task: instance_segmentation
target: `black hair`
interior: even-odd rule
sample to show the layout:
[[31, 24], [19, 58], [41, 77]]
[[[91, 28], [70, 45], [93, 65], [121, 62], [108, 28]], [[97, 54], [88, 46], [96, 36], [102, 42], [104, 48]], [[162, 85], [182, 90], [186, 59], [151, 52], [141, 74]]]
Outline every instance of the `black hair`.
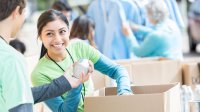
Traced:
[[17, 50], [23, 54], [25, 53], [26, 49], [25, 45], [24, 44], [24, 43], [17, 39], [13, 40], [12, 39], [9, 43], [9, 45], [10, 45]]
[[53, 5], [52, 6], [53, 9], [60, 11], [72, 11], [72, 9], [68, 3], [66, 3], [66, 4], [60, 1], [55, 1]]
[[[41, 14], [38, 20], [37, 26], [38, 32], [38, 37], [40, 36], [44, 26], [48, 23], [57, 19], [58, 19], [62, 20], [67, 26], [69, 30], [69, 23], [65, 15], [64, 15], [59, 11], [51, 9], [46, 11]], [[42, 49], [41, 51], [40, 58], [44, 56], [46, 54], [47, 50], [44, 46], [45, 45], [42, 45]]]
[[74, 20], [71, 30], [70, 35], [70, 39], [77, 38], [84, 40], [89, 40], [90, 44], [91, 45], [95, 47], [96, 47], [95, 43], [94, 42], [93, 37], [89, 37], [90, 29], [91, 26], [94, 30], [95, 29], [95, 25], [93, 20], [88, 17], [84, 15], [83, 15], [81, 16], [80, 16]]
[[0, 0], [0, 21], [4, 20], [5, 19], [10, 16], [13, 11], [14, 11], [17, 6], [20, 6], [19, 13], [21, 14], [26, 5], [26, 1], [24, 0]]

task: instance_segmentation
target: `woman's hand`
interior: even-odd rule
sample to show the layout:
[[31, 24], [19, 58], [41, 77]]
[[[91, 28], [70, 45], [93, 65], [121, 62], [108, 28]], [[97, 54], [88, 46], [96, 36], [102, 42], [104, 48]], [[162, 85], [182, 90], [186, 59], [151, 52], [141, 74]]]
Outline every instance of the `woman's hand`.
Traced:
[[130, 25], [131, 30], [136, 31], [138, 31], [140, 26], [136, 24], [133, 22], [129, 22], [129, 27]]
[[130, 26], [129, 26], [128, 22], [124, 22], [123, 24], [122, 22], [122, 30], [123, 34], [127, 37], [129, 37], [131, 30]]
[[120, 95], [135, 95], [131, 92], [125, 92], [127, 93], [123, 93]]
[[[92, 62], [90, 60], [89, 62], [89, 66], [88, 73], [86, 74], [84, 74], [83, 70], [82, 73], [81, 73], [79, 78], [73, 77], [71, 77], [73, 76], [68, 74], [73, 73], [73, 70], [72, 66], [67, 69], [64, 75], [69, 82], [72, 88], [76, 88], [77, 87], [81, 84], [87, 81], [88, 81], [94, 70], [94, 66]], [[76, 61], [73, 65], [73, 67], [76, 66], [77, 62]]]

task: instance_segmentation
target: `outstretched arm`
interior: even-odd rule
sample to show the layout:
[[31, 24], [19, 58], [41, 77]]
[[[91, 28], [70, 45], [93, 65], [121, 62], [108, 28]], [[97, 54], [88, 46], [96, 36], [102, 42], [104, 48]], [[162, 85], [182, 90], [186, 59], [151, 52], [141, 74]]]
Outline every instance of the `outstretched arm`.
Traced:
[[94, 64], [94, 68], [102, 73], [107, 75], [113, 79], [115, 79], [117, 83], [117, 91], [118, 95], [120, 95], [124, 93], [131, 93], [132, 91], [130, 87], [130, 82], [128, 73], [125, 68], [120, 65], [117, 64], [112, 61], [108, 58], [101, 54], [101, 55], [98, 61]]

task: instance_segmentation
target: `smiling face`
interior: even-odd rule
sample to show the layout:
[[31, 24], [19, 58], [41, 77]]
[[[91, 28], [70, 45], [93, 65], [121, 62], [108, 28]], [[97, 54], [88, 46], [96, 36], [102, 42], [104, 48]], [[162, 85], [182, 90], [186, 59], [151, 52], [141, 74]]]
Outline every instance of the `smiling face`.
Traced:
[[66, 54], [66, 48], [69, 43], [69, 30], [65, 22], [58, 18], [59, 19], [55, 19], [55, 20], [48, 23], [43, 27], [40, 37], [43, 43], [47, 50], [48, 54], [52, 56], [63, 55], [65, 52]]

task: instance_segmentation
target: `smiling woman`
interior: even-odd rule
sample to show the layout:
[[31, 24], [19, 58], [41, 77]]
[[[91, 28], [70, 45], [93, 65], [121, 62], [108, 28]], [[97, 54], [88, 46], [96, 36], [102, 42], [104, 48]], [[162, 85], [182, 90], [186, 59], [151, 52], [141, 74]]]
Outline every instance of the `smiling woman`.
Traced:
[[58, 19], [57, 20], [50, 22], [46, 25], [44, 27], [40, 37], [43, 42], [44, 45], [47, 50], [48, 48], [48, 52], [47, 52], [49, 56], [53, 58], [57, 61], [61, 61], [62, 60], [59, 60], [64, 58], [66, 53], [66, 49], [65, 49], [69, 42], [69, 30], [67, 26], [62, 20]]
[[[118, 88], [118, 95], [127, 94], [131, 94], [132, 92], [130, 88], [130, 82], [128, 76], [129, 76], [126, 70], [122, 67], [113, 62], [109, 59], [103, 55], [93, 47], [80, 40], [76, 39], [69, 41], [69, 25], [66, 17], [61, 12], [54, 10], [48, 10], [43, 13], [39, 18], [38, 23], [38, 35], [47, 50], [42, 53], [42, 57], [39, 61], [38, 65], [35, 68], [32, 73], [32, 81], [34, 86], [42, 85], [50, 82], [60, 76], [65, 72], [65, 69], [69, 67], [81, 59], [86, 59], [90, 60], [90, 62], [94, 63], [94, 68], [99, 71], [103, 73], [116, 80]], [[83, 106], [84, 107], [83, 101], [85, 95], [92, 95], [94, 89], [92, 80], [90, 79], [81, 86], [70, 91], [58, 97], [45, 101], [45, 102], [52, 111], [67, 112], [84, 112]], [[68, 75], [72, 75], [70, 72]]]
[[8, 44], [10, 39], [16, 37], [17, 32], [19, 31], [24, 21], [24, 12], [26, 4], [26, 0], [0, 0], [0, 55], [1, 53], [0, 60], [0, 97], [0, 112], [31, 112], [33, 111], [32, 107], [33, 103], [37, 103], [60, 95], [70, 90], [79, 86], [84, 81], [88, 80], [92, 70], [93, 66], [89, 66], [89, 72], [85, 75], [82, 73], [79, 79], [72, 77], [66, 74], [64, 74], [60, 77], [56, 79], [51, 81], [51, 83], [31, 88], [28, 80], [27, 66], [24, 58], [22, 54], [17, 51]]

